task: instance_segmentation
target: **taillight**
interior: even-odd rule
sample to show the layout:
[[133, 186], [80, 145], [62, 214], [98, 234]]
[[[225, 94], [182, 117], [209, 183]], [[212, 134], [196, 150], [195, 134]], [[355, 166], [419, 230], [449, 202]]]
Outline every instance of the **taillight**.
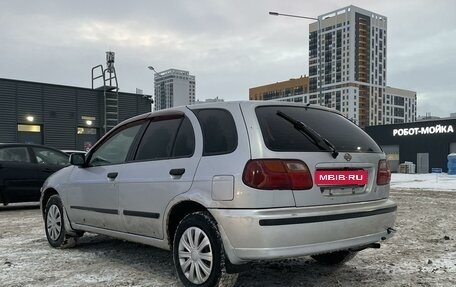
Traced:
[[377, 185], [385, 185], [390, 183], [391, 177], [391, 171], [388, 162], [385, 160], [380, 160], [378, 164], [377, 181]]
[[304, 190], [312, 188], [313, 183], [311, 174], [306, 164], [299, 160], [273, 159], [264, 159], [262, 160], [250, 160], [245, 166], [243, 174], [243, 182], [247, 185], [254, 188], [271, 190], [274, 189], [283, 189]]

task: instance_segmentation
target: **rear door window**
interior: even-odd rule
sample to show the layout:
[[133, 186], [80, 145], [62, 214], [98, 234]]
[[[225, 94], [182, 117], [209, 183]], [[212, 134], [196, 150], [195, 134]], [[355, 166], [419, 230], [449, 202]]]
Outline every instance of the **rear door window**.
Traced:
[[219, 155], [231, 153], [237, 148], [238, 138], [235, 123], [231, 113], [223, 109], [196, 109], [194, 112], [201, 126], [202, 130], [204, 146], [203, 149], [203, 156]]
[[41, 147], [32, 147], [32, 149], [35, 155], [36, 159], [36, 160], [39, 164], [46, 165], [60, 165], [62, 166], [69, 165], [69, 162], [68, 155], [49, 149]]
[[141, 161], [146, 160], [156, 160], [174, 158], [191, 157], [193, 154], [195, 146], [195, 140], [193, 128], [188, 118], [183, 118], [178, 118], [156, 121], [152, 121], [149, 125], [139, 145], [136, 155], [135, 160]]
[[171, 157], [175, 158], [186, 157], [190, 157], [193, 155], [195, 147], [195, 140], [194, 131], [191, 123], [189, 119], [185, 118], [182, 122], [178, 132]]
[[20, 162], [21, 163], [31, 163], [31, 160], [28, 152], [27, 147], [8, 147], [4, 148], [0, 148], [0, 161]]
[[308, 138], [295, 128], [291, 123], [277, 115], [278, 110], [296, 120], [304, 123], [332, 143], [339, 152], [381, 152], [379, 146], [361, 129], [343, 116], [333, 112], [310, 108], [303, 107], [281, 106], [262, 106], [256, 108], [256, 114], [258, 119], [265, 144], [271, 151], [302, 152], [315, 152], [323, 150], [311, 142]]

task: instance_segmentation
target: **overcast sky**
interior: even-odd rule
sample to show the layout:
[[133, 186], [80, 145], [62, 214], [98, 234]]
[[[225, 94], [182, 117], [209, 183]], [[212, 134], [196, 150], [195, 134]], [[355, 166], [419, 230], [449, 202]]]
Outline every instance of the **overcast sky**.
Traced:
[[138, 87], [148, 94], [153, 94], [153, 72], [147, 69], [150, 64], [158, 71], [174, 68], [187, 70], [196, 77], [196, 97], [201, 100], [217, 97], [227, 100], [248, 100], [248, 88], [297, 77], [308, 74], [308, 28], [310, 20], [269, 16], [268, 11], [314, 17], [350, 5], [354, 5], [388, 17], [387, 85], [416, 91], [418, 96], [418, 114], [423, 115], [430, 111], [433, 115], [445, 117], [456, 111], [456, 0], [442, 0], [322, 1], [261, 0], [141, 1], [46, 1], [0, 0], [0, 78], [7, 78], [86, 87], [91, 87], [91, 67], [100, 64], [105, 65], [105, 51], [111, 50], [116, 53], [116, 67], [121, 91], [132, 92]]

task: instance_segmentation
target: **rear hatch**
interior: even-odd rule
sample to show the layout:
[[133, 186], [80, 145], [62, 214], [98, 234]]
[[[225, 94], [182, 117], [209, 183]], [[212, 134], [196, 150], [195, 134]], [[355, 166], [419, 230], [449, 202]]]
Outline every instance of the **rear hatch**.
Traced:
[[[386, 167], [385, 155], [377, 144], [361, 129], [345, 117], [334, 111], [323, 108], [314, 108], [301, 105], [279, 104], [275, 105], [260, 105], [254, 108], [255, 119], [259, 127], [255, 135], [251, 135], [251, 139], [258, 137], [264, 140], [262, 144], [252, 143], [252, 159], [258, 158], [273, 159], [298, 159], [307, 165], [313, 184], [308, 190], [293, 190], [296, 207], [360, 202], [376, 200], [388, 197], [389, 187], [389, 178], [386, 183], [377, 184], [379, 162], [382, 168], [382, 172], [386, 172], [383, 167]], [[386, 176], [390, 175], [388, 170]]]

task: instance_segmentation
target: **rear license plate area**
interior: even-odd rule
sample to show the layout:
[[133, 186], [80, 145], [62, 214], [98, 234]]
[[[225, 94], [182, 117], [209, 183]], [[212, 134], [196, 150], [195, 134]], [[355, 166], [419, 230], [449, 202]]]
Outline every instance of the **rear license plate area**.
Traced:
[[366, 185], [368, 181], [368, 174], [366, 170], [316, 170], [314, 176], [314, 181], [317, 186], [322, 187], [346, 187], [348, 188], [361, 187]]

